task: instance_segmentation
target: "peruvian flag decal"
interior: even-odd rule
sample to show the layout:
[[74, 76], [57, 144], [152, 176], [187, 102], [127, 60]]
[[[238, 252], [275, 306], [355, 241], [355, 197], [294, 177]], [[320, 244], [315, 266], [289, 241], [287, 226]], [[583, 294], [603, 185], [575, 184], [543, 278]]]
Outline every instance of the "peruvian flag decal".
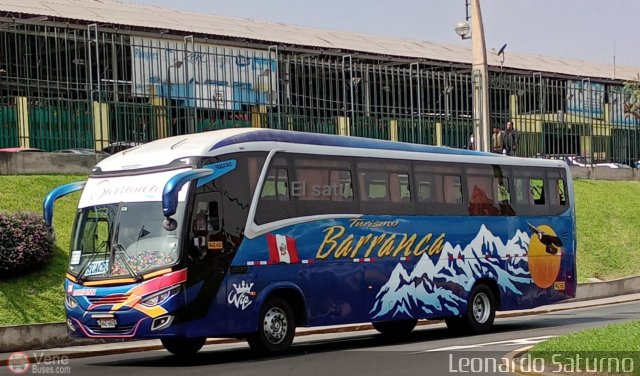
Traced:
[[294, 238], [276, 234], [267, 234], [267, 240], [269, 251], [269, 263], [287, 263], [292, 264], [300, 262]]

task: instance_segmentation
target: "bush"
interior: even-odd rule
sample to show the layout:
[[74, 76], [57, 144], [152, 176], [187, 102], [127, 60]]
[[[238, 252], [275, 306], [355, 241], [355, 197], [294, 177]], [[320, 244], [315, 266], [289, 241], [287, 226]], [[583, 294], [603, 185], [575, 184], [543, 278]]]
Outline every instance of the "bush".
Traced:
[[44, 222], [41, 216], [31, 213], [20, 213], [10, 214], [0, 213], [0, 278], [15, 276], [42, 266], [51, 259], [54, 246], [54, 240], [52, 234]]

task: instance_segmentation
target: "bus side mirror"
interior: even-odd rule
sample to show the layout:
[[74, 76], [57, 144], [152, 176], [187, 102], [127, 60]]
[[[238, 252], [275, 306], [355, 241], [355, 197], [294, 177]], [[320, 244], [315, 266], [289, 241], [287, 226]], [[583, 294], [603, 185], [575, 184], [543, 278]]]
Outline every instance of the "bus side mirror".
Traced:
[[164, 229], [167, 231], [174, 231], [177, 227], [177, 221], [174, 219], [170, 217], [165, 217], [162, 224]]
[[182, 187], [187, 183], [198, 178], [197, 186], [199, 187], [235, 169], [237, 164], [236, 160], [229, 160], [203, 166], [203, 168], [186, 171], [178, 174], [173, 177], [165, 184], [162, 197], [163, 213], [165, 217], [163, 224], [163, 228], [168, 231], [173, 231], [177, 227], [177, 223], [171, 216], [176, 213], [178, 201], [178, 195]]
[[48, 193], [43, 202], [43, 215], [45, 223], [48, 227], [52, 227], [53, 215], [53, 209], [55, 201], [60, 198], [64, 196], [84, 188], [86, 182], [82, 181], [83, 182], [78, 182], [66, 184], [55, 188]]
[[177, 209], [178, 199], [178, 195], [183, 186], [190, 181], [212, 175], [215, 170], [207, 168], [202, 168], [200, 169], [194, 169], [180, 173], [171, 178], [164, 186], [162, 197], [162, 209], [165, 218], [163, 222], [163, 228], [168, 231], [173, 231], [177, 226], [177, 222], [170, 216], [174, 215]]

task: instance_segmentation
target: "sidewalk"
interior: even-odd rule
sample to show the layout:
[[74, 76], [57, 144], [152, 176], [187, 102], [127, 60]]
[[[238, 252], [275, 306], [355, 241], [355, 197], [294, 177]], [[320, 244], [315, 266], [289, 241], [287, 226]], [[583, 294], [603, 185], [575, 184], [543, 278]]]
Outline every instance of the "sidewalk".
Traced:
[[[43, 354], [50, 355], [65, 356], [69, 358], [77, 358], [156, 350], [164, 349], [159, 340], [140, 340], [135, 341], [79, 346], [74, 346], [41, 350], [34, 350], [24, 351], [30, 361], [34, 361], [35, 357]], [[538, 307], [533, 309], [502, 312], [497, 313], [496, 318], [505, 318], [532, 315], [559, 311], [635, 301], [640, 300], [640, 293], [639, 293], [585, 301], [576, 301]], [[296, 336], [302, 336], [316, 334], [320, 334], [363, 331], [373, 329], [372, 324], [359, 324], [305, 328], [298, 328]], [[241, 343], [244, 341], [235, 339], [209, 339], [206, 344]], [[0, 353], [0, 367], [7, 365], [7, 360], [12, 353]], [[432, 325], [442, 321], [419, 321], [418, 325]]]

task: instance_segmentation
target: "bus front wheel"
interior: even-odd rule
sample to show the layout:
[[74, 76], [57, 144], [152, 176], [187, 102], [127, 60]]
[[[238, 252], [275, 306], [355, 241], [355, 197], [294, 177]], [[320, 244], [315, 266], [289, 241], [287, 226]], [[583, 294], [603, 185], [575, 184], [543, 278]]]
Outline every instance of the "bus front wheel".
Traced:
[[161, 339], [161, 341], [166, 350], [173, 354], [177, 356], [189, 356], [194, 354], [198, 352], [204, 345], [207, 339], [203, 337], [197, 337], [195, 338], [165, 338]]
[[293, 341], [295, 330], [295, 320], [293, 310], [289, 304], [281, 298], [275, 297], [267, 300], [261, 309], [258, 326], [258, 331], [254, 334], [248, 337], [248, 342], [252, 350], [262, 354], [275, 353], [279, 353], [287, 350]]
[[415, 327], [417, 323], [417, 320], [412, 320], [387, 321], [379, 322], [373, 322], [372, 324], [375, 330], [376, 330], [385, 336], [400, 337], [409, 334]]
[[479, 284], [472, 289], [467, 305], [467, 311], [461, 316], [457, 316], [445, 318], [445, 322], [448, 328], [456, 333], [469, 334], [478, 334], [488, 332], [492, 327], [495, 317], [496, 308], [494, 295], [491, 289], [486, 284]]

